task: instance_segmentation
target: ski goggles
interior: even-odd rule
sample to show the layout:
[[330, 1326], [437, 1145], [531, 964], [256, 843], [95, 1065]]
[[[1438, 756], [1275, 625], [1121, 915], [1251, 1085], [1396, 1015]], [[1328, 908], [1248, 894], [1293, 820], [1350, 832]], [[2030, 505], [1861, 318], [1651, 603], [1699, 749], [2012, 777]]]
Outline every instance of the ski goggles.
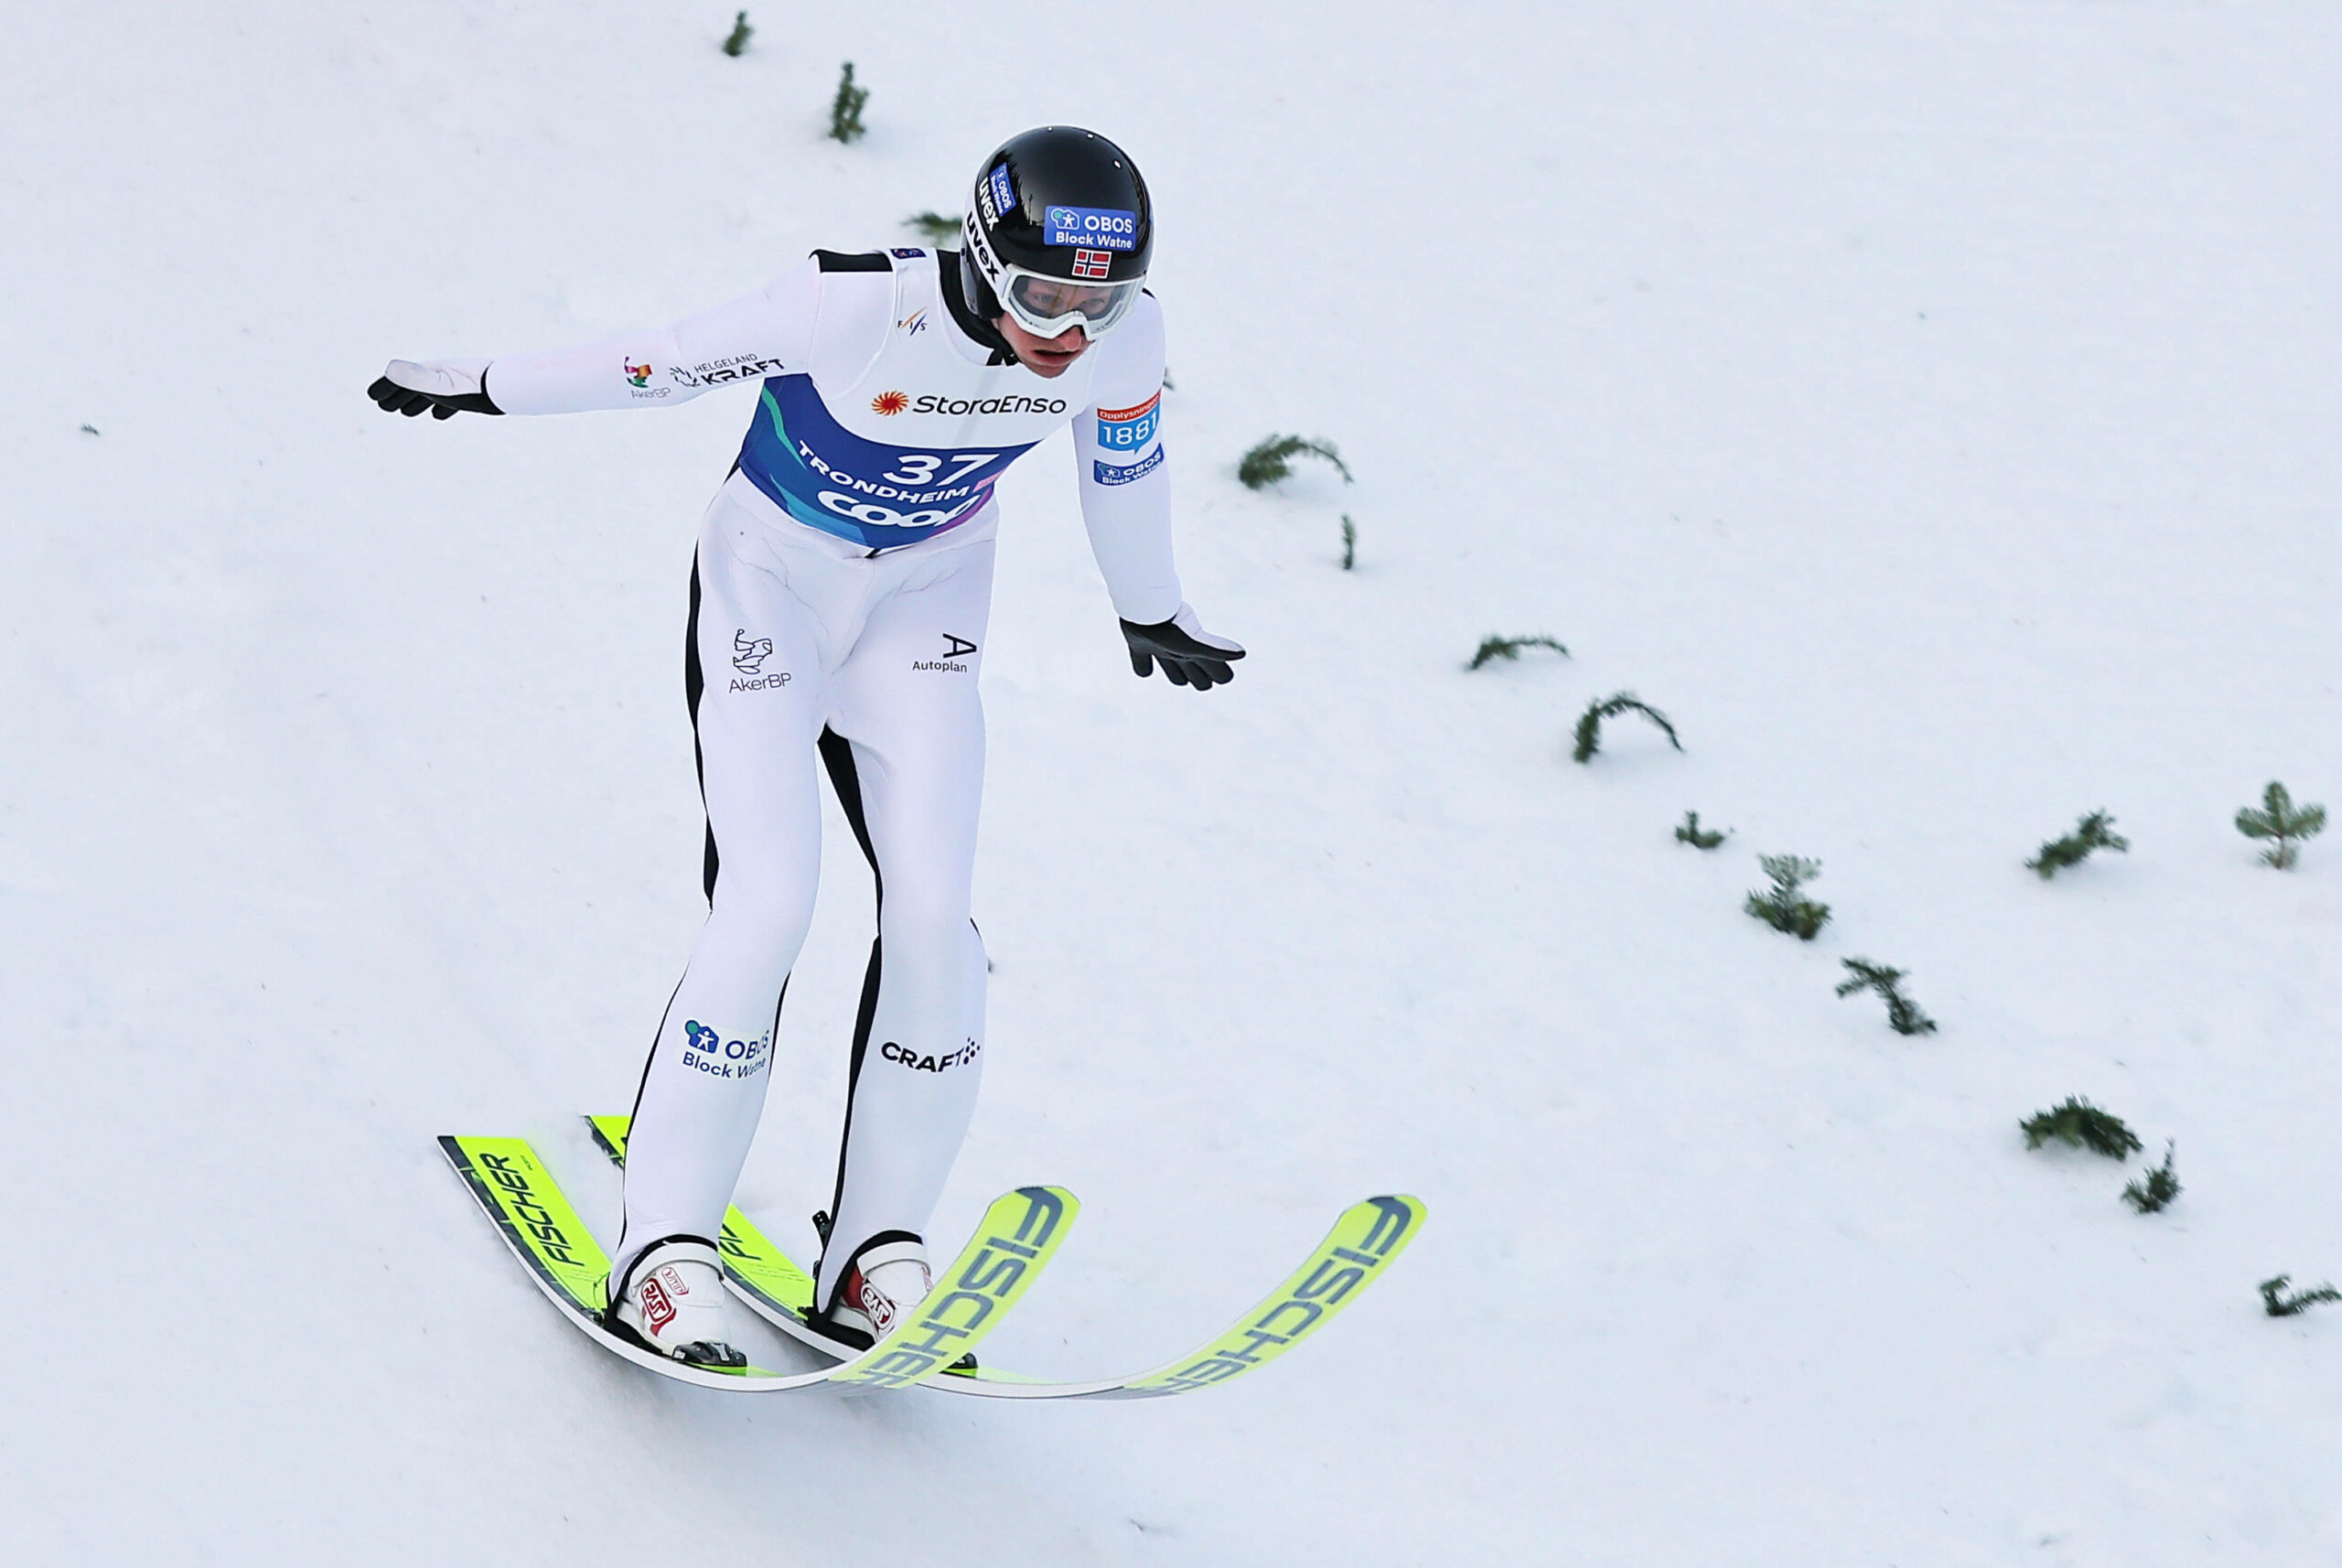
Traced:
[[1079, 325], [1092, 340], [1105, 334], [1126, 316], [1143, 291], [1143, 277], [1112, 283], [1054, 277], [1011, 264], [1005, 267], [1006, 286], [996, 291], [1005, 309], [1022, 329], [1042, 338], [1053, 338]]

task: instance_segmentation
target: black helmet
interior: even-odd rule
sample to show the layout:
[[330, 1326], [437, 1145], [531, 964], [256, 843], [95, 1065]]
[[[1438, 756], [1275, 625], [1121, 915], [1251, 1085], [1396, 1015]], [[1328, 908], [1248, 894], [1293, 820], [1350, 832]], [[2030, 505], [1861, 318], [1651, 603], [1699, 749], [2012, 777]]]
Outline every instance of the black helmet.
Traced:
[[1004, 312], [1036, 337], [1054, 338], [1077, 324], [1094, 338], [1120, 321], [1137, 299], [1151, 259], [1153, 231], [1148, 190], [1133, 160], [1112, 143], [1092, 132], [1068, 126], [1047, 126], [1022, 133], [994, 152], [980, 168], [963, 226], [962, 282], [971, 306], [986, 321]]

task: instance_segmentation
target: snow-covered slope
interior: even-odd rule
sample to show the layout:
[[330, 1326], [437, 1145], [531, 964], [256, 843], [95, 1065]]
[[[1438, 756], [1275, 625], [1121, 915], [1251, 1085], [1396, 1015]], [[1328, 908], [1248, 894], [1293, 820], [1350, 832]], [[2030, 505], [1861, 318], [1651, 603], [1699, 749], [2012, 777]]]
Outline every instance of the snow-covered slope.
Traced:
[[[1, 52], [0, 984], [9, 1031], [0, 1553], [19, 1562], [534, 1563], [719, 1549], [725, 1560], [1164, 1563], [2313, 1563], [2342, 1555], [2342, 1311], [2270, 1321], [2254, 1282], [2342, 1275], [2342, 838], [2274, 874], [2228, 823], [2272, 776], [2342, 806], [2337, 400], [2340, 23], [2311, 5], [1599, 1], [1568, 6], [841, 7], [763, 13], [745, 57], [717, 51], [732, 9], [503, 2], [124, 4], [20, 13]], [[1142, 159], [1158, 195], [1188, 596], [1254, 656], [1208, 700], [1131, 678], [1080, 540], [1061, 443], [1012, 477], [986, 688], [994, 732], [979, 911], [995, 961], [987, 1096], [938, 1229], [953, 1237], [1004, 1184], [1049, 1178], [1084, 1196], [1082, 1228], [994, 1349], [1036, 1371], [1103, 1372], [1181, 1348], [1273, 1281], [1344, 1201], [1380, 1188], [1422, 1193], [1433, 1219], [1401, 1270], [1302, 1354], [1231, 1389], [1160, 1405], [1004, 1409], [942, 1398], [736, 1400], [643, 1379], [562, 1328], [472, 1212], [429, 1142], [443, 1130], [530, 1133], [604, 1222], [617, 1192], [570, 1118], [622, 1106], [697, 918], [698, 818], [677, 664], [691, 535], [746, 414], [738, 396], [639, 417], [393, 423], [360, 395], [386, 357], [559, 345], [732, 296], [816, 245], [900, 244], [1003, 135], [1051, 118], [1098, 124]], [[774, 1100], [742, 1197], [796, 1246], [826, 1187], [869, 893], [837, 823], [821, 924], [791, 994]], [[2176, 1143], [2186, 1196], [2160, 1218], [2121, 1208], [2112, 1165], [2023, 1147], [2017, 1119], [2077, 1092]], [[1759, 851], [1819, 857], [1835, 920], [1809, 949], [1738, 912]], [[1273, 429], [1334, 438], [1359, 475], [1247, 494], [1233, 459]], [[1909, 1042], [1831, 988], [1850, 954], [1904, 966], [1941, 1033]], [[1668, 713], [1687, 751], [1622, 720], [1590, 768], [1565, 757], [1576, 711], [1626, 687]], [[2017, 863], [2099, 805], [2135, 846], [2044, 886]], [[1574, 656], [1461, 671], [1487, 632], [1555, 634]], [[864, 144], [821, 138], [839, 61], [873, 89]], [[1707, 857], [1669, 837], [1685, 808], [1735, 834]]]

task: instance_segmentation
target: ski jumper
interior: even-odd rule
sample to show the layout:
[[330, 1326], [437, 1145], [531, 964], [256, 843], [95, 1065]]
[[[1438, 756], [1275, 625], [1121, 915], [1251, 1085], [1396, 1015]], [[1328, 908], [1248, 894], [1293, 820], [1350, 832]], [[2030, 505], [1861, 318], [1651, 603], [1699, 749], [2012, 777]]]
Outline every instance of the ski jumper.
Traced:
[[1152, 297], [1054, 380], [1026, 370], [962, 300], [957, 253], [900, 249], [851, 256], [824, 252], [765, 290], [670, 327], [580, 349], [492, 360], [486, 384], [498, 407], [515, 414], [671, 405], [736, 381], [757, 386], [757, 403], [737, 464], [704, 516], [693, 573], [684, 667], [705, 809], [708, 918], [657, 1032], [633, 1109], [617, 1274], [649, 1243], [676, 1234], [716, 1238], [762, 1112], [783, 993], [812, 916], [821, 841], [816, 757], [826, 769], [878, 885], [878, 922], [854, 1036], [844, 1133], [816, 1299], [826, 1309], [851, 1258], [871, 1240], [923, 1235], [972, 1118], [984, 1053], [985, 955], [969, 911], [985, 740], [978, 689], [992, 584], [998, 477], [1018, 456], [1070, 422], [1087, 533], [1118, 616], [1147, 625], [1179, 611], [1158, 414], [1164, 354], [1160, 314]]

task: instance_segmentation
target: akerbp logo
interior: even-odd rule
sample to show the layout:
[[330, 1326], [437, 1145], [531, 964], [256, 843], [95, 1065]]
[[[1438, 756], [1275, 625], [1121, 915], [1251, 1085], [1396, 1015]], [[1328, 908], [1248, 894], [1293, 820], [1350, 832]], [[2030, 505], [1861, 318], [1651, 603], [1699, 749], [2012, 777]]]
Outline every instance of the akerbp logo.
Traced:
[[1163, 460], [1166, 448], [1158, 445], [1155, 449], [1138, 463], [1130, 465], [1115, 465], [1098, 460], [1093, 463], [1093, 477], [1096, 483], [1106, 486], [1119, 486], [1135, 481], [1155, 469]]
[[1129, 252], [1136, 248], [1136, 213], [1131, 210], [1051, 206], [1045, 210], [1044, 243], [1052, 246], [1082, 246]]
[[1154, 439], [1158, 428], [1160, 391], [1142, 403], [1129, 408], [1114, 410], [1099, 409], [1097, 419], [1097, 440], [1101, 446], [1112, 451], [1134, 452]]
[[650, 363], [637, 364], [622, 362], [626, 378], [631, 385], [639, 388], [647, 386], [654, 368]]

